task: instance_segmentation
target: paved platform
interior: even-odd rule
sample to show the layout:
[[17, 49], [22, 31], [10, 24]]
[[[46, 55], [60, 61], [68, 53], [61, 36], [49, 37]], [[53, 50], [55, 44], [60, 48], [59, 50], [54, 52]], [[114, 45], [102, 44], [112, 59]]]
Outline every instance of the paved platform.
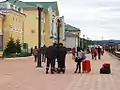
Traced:
[[[101, 60], [92, 60], [91, 59], [91, 55], [87, 55], [88, 59], [90, 59], [91, 61], [92, 68], [92, 72], [90, 73], [74, 74], [75, 65], [76, 63], [71, 59], [71, 55], [67, 55], [66, 59], [66, 63], [67, 69], [65, 74], [45, 74], [45, 67], [43, 64], [43, 68], [37, 68], [36, 70], [36, 66], [34, 61], [32, 57], [26, 58], [24, 58], [0, 60], [0, 90], [120, 90], [120, 61], [116, 59], [118, 58], [112, 56], [105, 52], [105, 53]], [[103, 75], [99, 74], [99, 69], [104, 62], [107, 62], [111, 64], [112, 74], [107, 75]]]

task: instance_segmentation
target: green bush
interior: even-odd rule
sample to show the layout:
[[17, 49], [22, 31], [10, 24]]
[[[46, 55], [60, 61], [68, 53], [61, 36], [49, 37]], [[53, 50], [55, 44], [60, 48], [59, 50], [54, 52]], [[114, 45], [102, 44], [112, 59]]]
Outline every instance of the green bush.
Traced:
[[5, 51], [4, 49], [5, 56], [6, 56], [16, 53], [21, 53], [21, 46], [19, 38], [18, 40], [17, 38], [16, 42], [14, 42], [14, 38], [13, 40], [12, 36], [7, 44]]
[[8, 43], [7, 42], [7, 46], [5, 50], [4, 49], [5, 55], [13, 54], [11, 53], [16, 53], [16, 46], [13, 38], [11, 37]]
[[16, 51], [17, 53], [21, 53], [21, 46], [20, 41], [21, 40], [17, 39], [15, 45], [16, 43]]
[[21, 57], [27, 57], [32, 55], [29, 53], [14, 53], [10, 54], [4, 57], [8, 58]]

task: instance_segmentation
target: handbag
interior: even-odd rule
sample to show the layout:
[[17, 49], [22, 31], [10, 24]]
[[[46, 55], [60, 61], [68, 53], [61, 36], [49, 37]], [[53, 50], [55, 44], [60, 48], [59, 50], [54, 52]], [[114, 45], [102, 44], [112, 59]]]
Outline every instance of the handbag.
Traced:
[[76, 57], [75, 60], [75, 62], [79, 62], [80, 61], [81, 63], [82, 59], [83, 58]]
[[75, 62], [78, 62], [78, 57], [76, 57], [75, 60]]

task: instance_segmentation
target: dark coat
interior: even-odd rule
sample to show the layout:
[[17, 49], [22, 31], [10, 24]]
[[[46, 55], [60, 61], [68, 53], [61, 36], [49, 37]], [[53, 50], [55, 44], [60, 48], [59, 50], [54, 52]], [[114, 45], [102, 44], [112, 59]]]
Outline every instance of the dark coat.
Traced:
[[46, 57], [52, 59], [58, 58], [57, 57], [57, 48], [54, 46], [49, 46], [46, 50]]
[[98, 54], [102, 53], [101, 52], [101, 48], [99, 46], [98, 48]]
[[41, 53], [44, 54], [46, 54], [47, 47], [45, 46], [44, 45], [41, 49]]
[[58, 59], [65, 59], [65, 57], [67, 53], [67, 48], [65, 47], [59, 47], [58, 50]]

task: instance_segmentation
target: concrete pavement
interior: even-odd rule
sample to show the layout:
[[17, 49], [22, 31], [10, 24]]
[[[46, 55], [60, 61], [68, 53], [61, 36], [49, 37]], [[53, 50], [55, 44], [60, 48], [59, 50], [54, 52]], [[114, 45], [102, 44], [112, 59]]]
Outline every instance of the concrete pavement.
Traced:
[[[91, 61], [92, 68], [92, 72], [90, 73], [74, 74], [75, 65], [76, 63], [71, 59], [71, 55], [67, 55], [66, 60], [66, 65], [67, 69], [65, 74], [45, 74], [45, 66], [42, 68], [37, 68], [36, 70], [36, 66], [34, 61], [32, 57], [30, 57], [26, 59], [14, 59], [0, 60], [0, 90], [119, 90], [120, 86], [120, 61], [113, 57], [107, 53], [105, 53], [101, 60], [92, 60], [90, 55], [87, 56]], [[107, 75], [103, 75], [99, 74], [99, 70], [102, 65], [105, 62], [107, 62], [111, 64], [112, 74]]]

